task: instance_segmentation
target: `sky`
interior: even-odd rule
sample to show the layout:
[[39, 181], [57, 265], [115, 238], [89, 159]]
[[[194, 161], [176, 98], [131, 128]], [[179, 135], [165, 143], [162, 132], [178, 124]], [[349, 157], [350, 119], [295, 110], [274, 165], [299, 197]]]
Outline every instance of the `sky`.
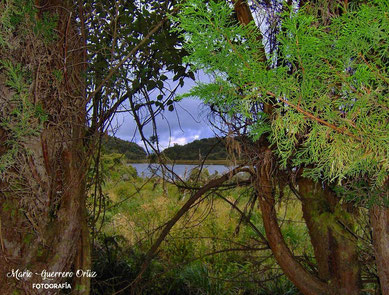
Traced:
[[[171, 112], [166, 110], [160, 115], [156, 119], [159, 134], [160, 148], [164, 149], [175, 144], [183, 145], [198, 139], [213, 137], [216, 136], [208, 120], [209, 109], [199, 99], [193, 98], [185, 98], [175, 104], [175, 110]], [[116, 129], [115, 136], [125, 140], [135, 142], [143, 147], [143, 143], [136, 129], [136, 124], [132, 116], [127, 113], [120, 113], [115, 115], [112, 126]], [[196, 83], [190, 79], [186, 79], [183, 87], [177, 89], [177, 94], [182, 94], [188, 92]], [[149, 138], [152, 134], [151, 125], [145, 128], [145, 136]], [[197, 79], [202, 80], [207, 79], [202, 75], [197, 75]], [[108, 131], [112, 134], [112, 129]]]
[[[183, 145], [198, 139], [214, 137], [216, 130], [212, 129], [211, 125], [208, 121], [209, 108], [203, 105], [199, 99], [191, 98], [184, 98], [183, 100], [175, 104], [176, 108], [173, 112], [165, 111], [156, 118], [158, 130], [160, 147], [162, 150], [175, 144]], [[135, 142], [144, 148], [144, 145], [140, 138], [139, 134], [136, 129], [136, 124], [133, 118], [130, 114], [122, 113], [117, 113], [112, 124], [115, 128], [115, 136], [125, 140]], [[266, 20], [267, 12], [260, 7], [257, 7], [254, 13], [254, 20], [265, 36], [270, 24]], [[182, 88], [178, 89], [177, 94], [187, 93], [189, 89], [195, 85], [194, 81], [188, 78]], [[201, 72], [196, 75], [196, 81], [208, 82], [211, 79]], [[145, 135], [148, 139], [152, 134], [151, 126], [145, 129]], [[273, 13], [277, 13], [281, 6], [278, 6]], [[264, 44], [266, 50], [268, 50], [268, 44]], [[294, 5], [298, 2], [293, 1]], [[266, 38], [262, 41], [265, 42]]]

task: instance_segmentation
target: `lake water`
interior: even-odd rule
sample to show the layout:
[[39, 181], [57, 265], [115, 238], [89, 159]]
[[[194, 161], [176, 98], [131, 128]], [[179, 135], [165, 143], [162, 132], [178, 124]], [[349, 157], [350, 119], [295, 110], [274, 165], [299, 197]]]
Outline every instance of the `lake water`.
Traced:
[[[137, 171], [139, 177], [150, 177], [154, 175], [162, 176], [162, 170], [161, 166], [157, 164], [139, 163], [130, 163], [130, 165], [134, 167]], [[182, 178], [187, 178], [189, 175], [191, 170], [199, 166], [198, 165], [180, 164], [170, 165], [170, 164], [165, 166], [169, 167], [167, 168], [173, 170], [175, 174]], [[204, 170], [206, 167], [211, 175], [216, 173], [221, 174], [232, 169], [228, 166], [220, 165], [204, 165], [203, 168]], [[168, 178], [173, 178], [171, 172], [167, 171], [166, 170], [166, 174]]]

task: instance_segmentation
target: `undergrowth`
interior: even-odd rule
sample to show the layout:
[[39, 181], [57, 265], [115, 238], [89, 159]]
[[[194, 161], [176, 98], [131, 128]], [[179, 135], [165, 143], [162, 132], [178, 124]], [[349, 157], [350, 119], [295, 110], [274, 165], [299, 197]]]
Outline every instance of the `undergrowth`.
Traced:
[[[210, 195], [191, 209], [176, 225], [171, 231], [144, 275], [141, 282], [137, 284], [137, 294], [208, 294], [212, 295], [253, 294], [299, 294], [295, 287], [286, 279], [257, 234], [252, 228], [240, 220], [240, 214], [227, 203], [216, 195]], [[109, 196], [110, 204], [105, 216], [105, 222], [94, 244], [94, 269], [98, 270], [99, 276], [92, 281], [92, 292], [97, 295], [110, 294], [127, 288], [118, 294], [127, 294], [129, 285], [136, 277], [147, 252], [157, 237], [161, 228], [177, 211], [187, 199], [191, 192], [185, 192], [168, 183], [166, 196], [160, 178], [141, 178], [132, 172], [130, 181], [119, 178], [118, 170], [132, 170], [122, 161], [109, 171], [103, 190]], [[306, 228], [301, 222], [302, 214], [297, 202], [291, 199], [279, 205], [278, 211], [281, 219], [285, 219], [282, 225], [283, 233], [292, 250], [298, 255], [309, 250], [308, 238]], [[240, 187], [226, 191], [221, 194], [235, 203], [243, 211], [249, 200], [246, 188]], [[264, 234], [260, 213], [255, 210], [251, 214], [251, 222]], [[105, 164], [114, 161], [115, 156], [110, 155]], [[213, 177], [208, 174], [202, 178]]]

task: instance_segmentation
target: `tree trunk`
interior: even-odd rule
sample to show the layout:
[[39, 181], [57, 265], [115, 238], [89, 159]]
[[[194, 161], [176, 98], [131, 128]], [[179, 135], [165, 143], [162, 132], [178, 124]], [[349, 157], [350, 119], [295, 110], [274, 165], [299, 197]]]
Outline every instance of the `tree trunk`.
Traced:
[[358, 259], [357, 246], [355, 239], [344, 227], [353, 228], [352, 223], [352, 218], [341, 218], [352, 215], [346, 209], [341, 207], [335, 195], [327, 189], [323, 189], [323, 185], [302, 177], [298, 182], [300, 195], [302, 199], [303, 216], [308, 228], [318, 267], [319, 278], [329, 283], [331, 289], [333, 294], [345, 295], [350, 294], [361, 294], [361, 286], [360, 267]]
[[[76, 272], [80, 270], [91, 270], [92, 266], [91, 259], [91, 248], [90, 233], [87, 221], [88, 216], [87, 215], [86, 205], [84, 201], [81, 208], [83, 209], [81, 223], [80, 228], [81, 226], [81, 237], [79, 240], [76, 259], [75, 258], [74, 271]], [[90, 293], [91, 283], [90, 277], [86, 276], [82, 276], [75, 279], [73, 283], [75, 290], [72, 294], [87, 295]]]
[[378, 205], [374, 205], [370, 211], [370, 218], [371, 224], [373, 231], [373, 243], [375, 251], [375, 257], [382, 295], [389, 295], [389, 208], [381, 207]]
[[273, 187], [271, 178], [273, 162], [272, 157], [272, 152], [270, 149], [266, 149], [263, 153], [263, 158], [257, 166], [257, 180], [256, 187], [259, 197], [259, 201], [262, 217], [267, 239], [270, 247], [275, 258], [285, 274], [300, 291], [305, 295], [313, 295], [330, 294], [327, 284], [306, 271], [296, 260], [287, 245], [283, 237], [277, 221], [277, 218], [274, 206], [275, 205]]
[[[0, 47], [0, 59], [9, 62], [14, 68], [21, 64], [20, 79], [25, 86], [22, 90], [9, 83], [10, 73], [6, 68], [0, 68], [0, 104], [1, 122], [7, 124], [0, 134], [0, 156], [13, 151], [14, 160], [0, 179], [0, 277], [0, 289], [2, 294], [59, 294], [61, 289], [46, 289], [33, 287], [34, 283], [54, 283], [73, 282], [85, 285], [77, 287], [82, 291], [76, 291], [72, 285], [72, 294], [89, 294], [89, 278], [80, 279], [56, 277], [46, 281], [39, 275], [42, 271], [53, 272], [70, 272], [77, 268], [85, 270], [90, 269], [89, 242], [89, 234], [86, 222], [86, 175], [88, 164], [87, 152], [84, 147], [84, 138], [86, 122], [86, 110], [85, 83], [82, 77], [84, 60], [82, 45], [78, 30], [75, 26], [76, 17], [73, 12], [72, 1], [48, 0], [50, 1], [35, 1], [36, 11], [34, 15], [24, 14], [25, 20], [15, 25], [9, 48]], [[12, 276], [12, 270], [28, 270], [33, 273], [30, 278], [19, 280]], [[56, 28], [39, 27], [57, 18]], [[8, 116], [16, 111], [22, 115]], [[12, 144], [6, 144], [5, 139], [12, 140]]]
[[330, 238], [327, 230], [324, 225], [320, 223], [317, 217], [329, 210], [328, 204], [322, 195], [317, 195], [317, 188], [318, 184], [316, 184], [312, 181], [307, 179], [298, 180], [299, 191], [301, 198], [303, 217], [306, 223], [311, 240], [318, 269], [318, 274], [320, 279], [327, 282], [331, 279], [332, 276], [330, 266], [330, 258], [331, 254], [330, 243]]

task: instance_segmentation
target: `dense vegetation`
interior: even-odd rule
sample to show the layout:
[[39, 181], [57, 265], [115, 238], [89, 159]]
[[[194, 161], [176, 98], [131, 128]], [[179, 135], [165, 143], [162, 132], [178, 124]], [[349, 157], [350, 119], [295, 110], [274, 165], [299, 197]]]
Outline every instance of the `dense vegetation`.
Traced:
[[[93, 238], [90, 234], [90, 221], [101, 218], [103, 194], [101, 187], [103, 179], [100, 157], [101, 138], [113, 124], [113, 117], [124, 104], [136, 120], [140, 133], [151, 117], [165, 110], [174, 110], [173, 100], [176, 86], [183, 84], [184, 77], [194, 77], [181, 59], [186, 53], [182, 46], [182, 39], [171, 30], [172, 24], [166, 17], [166, 13], [174, 13], [177, 1], [110, 1], [88, 0], [75, 1], [65, 0], [9, 0], [0, 2], [0, 216], [2, 228], [1, 241], [0, 276], [5, 279], [11, 269], [26, 269], [39, 274], [43, 269], [61, 271], [91, 268], [90, 252]], [[0, 294], [33, 294], [46, 291], [33, 290], [32, 281], [16, 280], [0, 280]], [[90, 294], [90, 277], [81, 277], [71, 280], [72, 294]], [[87, 211], [86, 203], [89, 198], [93, 199], [91, 210]], [[65, 279], [56, 277], [50, 283], [62, 283]], [[41, 284], [42, 279], [37, 276], [33, 280]], [[167, 77], [172, 74], [174, 82]], [[150, 98], [151, 91], [155, 99]]]
[[[226, 198], [243, 211], [249, 197], [249, 188], [241, 187], [215, 194], [195, 206], [191, 212], [187, 212], [171, 232], [165, 243], [160, 246], [159, 250], [142, 279], [136, 286], [136, 291], [140, 294], [164, 294], [175, 295], [203, 294], [216, 295], [243, 294], [270, 295], [279, 294], [299, 294], [295, 287], [285, 277], [277, 266], [265, 241], [258, 237], [258, 230], [263, 236], [264, 230], [259, 212], [252, 212], [251, 218], [252, 226], [243, 221], [240, 213], [223, 199]], [[148, 250], [158, 236], [157, 228], [171, 219], [191, 194], [191, 190], [183, 190], [172, 184], [168, 184], [164, 190], [160, 177], [140, 178], [119, 154], [103, 155], [103, 171], [106, 176], [106, 182], [103, 188], [106, 197], [107, 208], [104, 223], [99, 223], [96, 228], [101, 228], [97, 236], [93, 251], [94, 267], [99, 273], [98, 277], [92, 280], [92, 294], [98, 295], [111, 294], [127, 287], [137, 277]], [[280, 216], [285, 222], [283, 232], [295, 253], [311, 253], [312, 249], [307, 241], [308, 235], [305, 225], [301, 223], [302, 212], [296, 198], [290, 195], [281, 206]], [[200, 183], [206, 183], [215, 177], [204, 171], [197, 177], [198, 170], [194, 170], [188, 178], [192, 185]], [[128, 175], [129, 179], [123, 179], [122, 175]], [[126, 294], [125, 288], [120, 294]]]
[[205, 160], [203, 159], [212, 160], [226, 160], [228, 156], [226, 145], [224, 140], [215, 137], [213, 138], [207, 138], [193, 141], [193, 142], [183, 145], [175, 145], [164, 150], [163, 153], [166, 156], [171, 160]]
[[[366, 268], [360, 253], [368, 249], [360, 245], [360, 217], [369, 213], [372, 229], [371, 250], [375, 252], [376, 272], [383, 295], [389, 293], [389, 237], [388, 158], [389, 136], [388, 64], [389, 54], [387, 43], [389, 30], [388, 1], [301, 1], [299, 7], [293, 7], [292, 2], [283, 2], [280, 6], [254, 2], [252, 8], [244, 1], [234, 1], [234, 7], [223, 1], [187, 0], [175, 20], [180, 24], [177, 29], [187, 41], [184, 45], [190, 55], [185, 59], [196, 69], [200, 69], [212, 77], [210, 83], [200, 83], [188, 93], [211, 105], [229, 133], [240, 134], [244, 131], [253, 141], [245, 145], [244, 153], [253, 155], [249, 164], [253, 167], [256, 181], [253, 182], [261, 212], [266, 234], [272, 253], [285, 274], [303, 294], [361, 294], [365, 284], [364, 278], [371, 271]], [[283, 197], [285, 186], [292, 188], [300, 199], [318, 270], [313, 272], [297, 259], [287, 243], [276, 216], [278, 199]], [[238, 22], [232, 17], [235, 12]], [[260, 24], [260, 16], [265, 22]]]
[[[0, 294], [10, 295], [71, 293], [75, 295], [142, 294], [207, 294], [238, 295], [283, 294], [326, 295], [389, 295], [389, 99], [388, 0], [293, 1], [139, 0], [104, 1], [100, 0], [8, 0], [0, 3]], [[213, 126], [227, 139], [226, 143], [213, 139], [200, 140], [183, 147], [173, 147], [160, 154], [158, 117], [176, 110], [175, 102], [187, 96], [197, 97], [210, 109]], [[159, 164], [161, 177], [141, 178], [127, 160], [145, 157], [145, 151], [135, 145], [104, 136], [113, 126], [115, 115], [125, 112], [133, 120], [146, 149]], [[186, 177], [171, 177], [169, 159], [229, 158], [234, 161], [228, 173], [212, 175], [200, 164]], [[60, 275], [52, 277], [49, 284], [70, 283], [71, 290], [38, 290], [33, 285], [49, 283], [39, 275], [43, 270], [66, 273], [80, 269], [97, 271], [97, 277], [79, 276], [65, 278]], [[175, 91], [200, 70], [208, 76], [208, 83], [198, 83], [188, 94], [178, 97]], [[30, 270], [33, 278], [12, 277], [12, 270]]]
[[[175, 145], [164, 150], [163, 153], [169, 160], [190, 160], [194, 161], [201, 160], [226, 160], [229, 156], [224, 140], [215, 137], [213, 138], [207, 138], [194, 141], [184, 145], [175, 144]], [[136, 143], [131, 142], [112, 136], [104, 136], [102, 143], [104, 152], [108, 154], [113, 153], [122, 154], [128, 160], [142, 160], [146, 161], [148, 157], [144, 149]]]
[[103, 148], [104, 152], [109, 153], [117, 153], [122, 154], [129, 160], [145, 160], [147, 156], [147, 155], [144, 149], [136, 143], [127, 141], [113, 136], [105, 136], [103, 139]]

